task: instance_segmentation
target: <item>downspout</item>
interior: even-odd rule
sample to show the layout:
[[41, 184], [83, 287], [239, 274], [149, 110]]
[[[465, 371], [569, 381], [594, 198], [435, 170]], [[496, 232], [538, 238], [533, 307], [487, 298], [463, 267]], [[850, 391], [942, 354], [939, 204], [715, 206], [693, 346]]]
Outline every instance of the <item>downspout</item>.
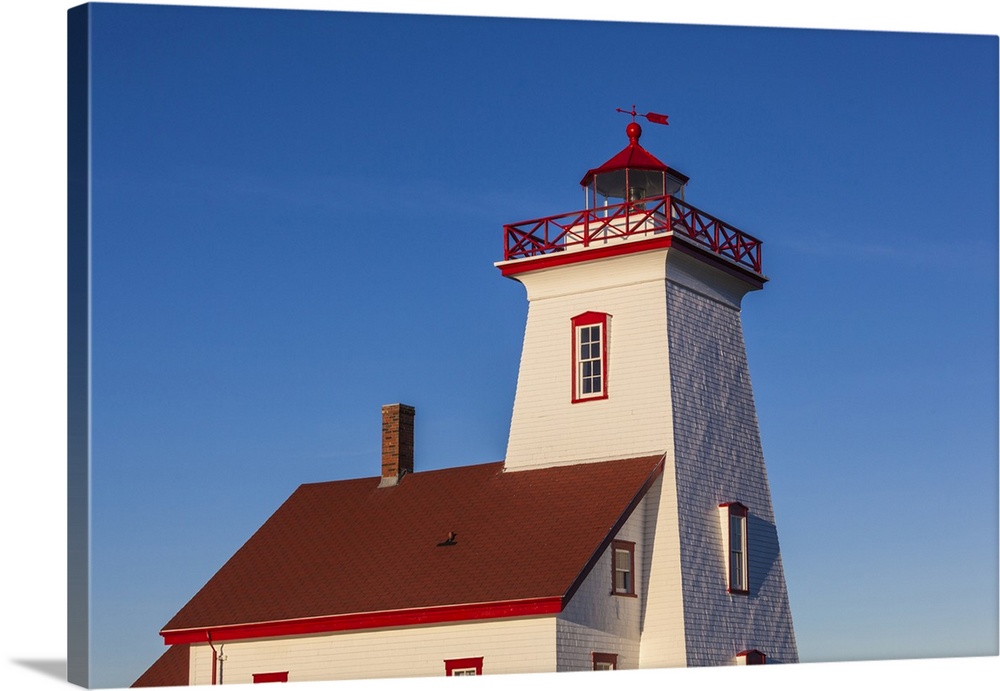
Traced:
[[217, 653], [213, 643], [212, 642], [210, 630], [206, 632], [206, 633], [209, 644], [212, 650], [212, 672], [211, 685], [216, 685]]
[[[212, 651], [212, 676], [211, 685], [223, 685], [223, 665], [225, 658], [222, 651], [224, 644], [222, 644], [217, 652], [212, 641], [210, 631], [205, 632]], [[215, 675], [218, 667], [218, 677]]]

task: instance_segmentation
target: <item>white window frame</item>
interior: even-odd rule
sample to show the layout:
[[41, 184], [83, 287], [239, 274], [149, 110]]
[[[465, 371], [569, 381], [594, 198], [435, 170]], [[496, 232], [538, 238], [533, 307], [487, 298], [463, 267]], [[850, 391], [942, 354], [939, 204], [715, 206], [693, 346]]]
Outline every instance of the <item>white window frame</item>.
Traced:
[[594, 671], [610, 671], [617, 670], [618, 660], [618, 654], [609, 653], [595, 652], [592, 653], [592, 666]]
[[[612, 587], [612, 594], [622, 596], [636, 596], [637, 592], [636, 585], [635, 562], [635, 543], [613, 539], [611, 547]], [[628, 554], [628, 569], [619, 568], [619, 554]], [[622, 588], [618, 587], [618, 573], [626, 573], [626, 585]]]
[[573, 380], [572, 403], [578, 403], [586, 401], [607, 399], [608, 395], [608, 326], [610, 314], [595, 312], [586, 312], [572, 318], [573, 364]]

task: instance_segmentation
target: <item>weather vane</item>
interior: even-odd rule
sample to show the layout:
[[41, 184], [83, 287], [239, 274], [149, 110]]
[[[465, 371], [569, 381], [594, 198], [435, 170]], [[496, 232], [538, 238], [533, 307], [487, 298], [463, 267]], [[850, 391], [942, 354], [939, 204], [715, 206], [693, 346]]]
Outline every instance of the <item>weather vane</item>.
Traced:
[[668, 125], [668, 116], [666, 115], [650, 112], [643, 114], [637, 114], [634, 103], [630, 111], [619, 108], [615, 108], [617, 112], [631, 115], [634, 123], [637, 115], [639, 115], [646, 118], [649, 122], [657, 124]]

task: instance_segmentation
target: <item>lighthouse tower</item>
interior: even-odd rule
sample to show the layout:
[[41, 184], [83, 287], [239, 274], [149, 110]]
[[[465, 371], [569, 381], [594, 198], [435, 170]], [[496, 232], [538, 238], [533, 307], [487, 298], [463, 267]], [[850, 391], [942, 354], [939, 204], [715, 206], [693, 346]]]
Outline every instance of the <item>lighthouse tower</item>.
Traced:
[[[665, 469], [642, 503], [643, 551], [635, 556], [647, 578], [641, 599], [639, 667], [654, 667], [796, 662], [798, 658], [740, 320], [742, 298], [765, 285], [759, 240], [685, 202], [687, 176], [660, 161], [639, 144], [642, 132], [633, 106], [626, 148], [582, 177], [587, 209], [506, 225], [504, 260], [497, 264], [502, 274], [525, 285], [529, 306], [504, 471], [509, 473], [662, 454]], [[649, 113], [646, 119], [666, 125], [666, 116]]]

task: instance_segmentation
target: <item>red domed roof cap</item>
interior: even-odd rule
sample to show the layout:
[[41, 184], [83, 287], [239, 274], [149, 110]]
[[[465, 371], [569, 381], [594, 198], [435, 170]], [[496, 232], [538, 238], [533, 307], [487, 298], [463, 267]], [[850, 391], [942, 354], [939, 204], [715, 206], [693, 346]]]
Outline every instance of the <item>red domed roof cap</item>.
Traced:
[[[686, 184], [690, 178], [671, 168], [651, 154], [638, 143], [643, 129], [634, 121], [627, 124], [626, 133], [629, 139], [629, 144], [617, 154], [600, 166], [589, 170], [581, 181], [581, 186], [587, 187], [593, 182], [596, 176], [605, 175], [621, 171], [623, 173], [625, 169], [660, 172], [675, 180], [681, 185]], [[597, 191], [608, 196], [620, 196], [615, 189], [607, 188], [598, 181], [597, 186]], [[612, 187], [617, 188], [617, 184]]]

